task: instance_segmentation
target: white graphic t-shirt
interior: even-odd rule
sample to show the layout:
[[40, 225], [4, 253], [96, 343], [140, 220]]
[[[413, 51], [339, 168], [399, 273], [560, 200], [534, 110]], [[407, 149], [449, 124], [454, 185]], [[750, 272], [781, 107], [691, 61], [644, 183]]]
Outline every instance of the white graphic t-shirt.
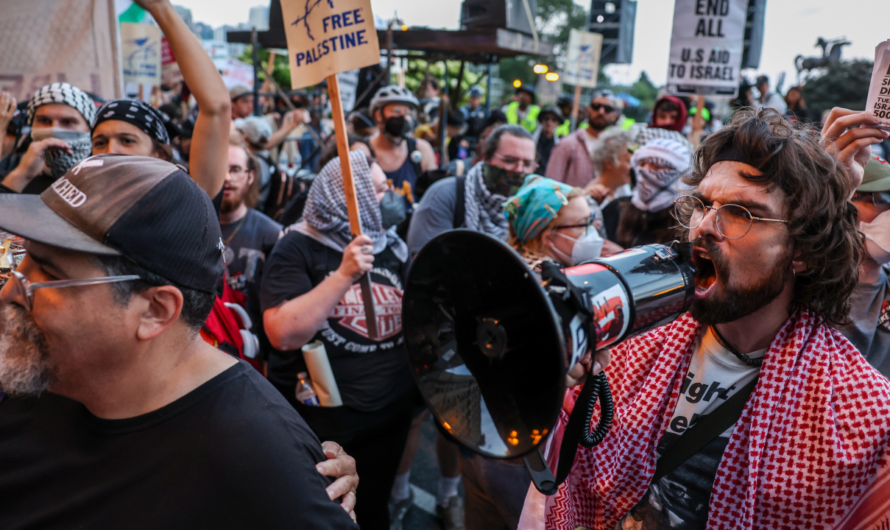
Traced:
[[[734, 427], [728, 429], [685, 462], [657, 482], [652, 483], [643, 498], [616, 526], [616, 530], [702, 529], [706, 527], [710, 494], [719, 464]], [[748, 366], [720, 344], [712, 329], [708, 329], [696, 345], [678, 402], [668, 427], [657, 448], [658, 455], [663, 454], [700, 417], [711, 412], [753, 380], [759, 373], [759, 368]], [[752, 358], [762, 357], [768, 350], [762, 349], [747, 355]]]

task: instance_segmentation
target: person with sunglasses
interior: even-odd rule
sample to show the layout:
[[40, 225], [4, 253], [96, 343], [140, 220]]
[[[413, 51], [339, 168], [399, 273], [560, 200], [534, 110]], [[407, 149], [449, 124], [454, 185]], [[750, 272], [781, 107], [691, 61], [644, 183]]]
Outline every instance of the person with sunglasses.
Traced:
[[596, 172], [591, 161], [591, 154], [594, 148], [594, 143], [601, 133], [617, 123], [622, 116], [622, 106], [620, 101], [612, 92], [603, 90], [595, 92], [587, 109], [587, 127], [579, 129], [562, 140], [554, 147], [544, 173], [549, 178], [576, 187], [583, 188], [596, 177]]
[[[0, 229], [23, 236], [26, 256], [0, 292], [5, 326], [0, 342], [0, 528], [242, 528], [358, 528], [347, 512], [355, 505], [355, 475], [334, 483], [321, 474], [329, 451], [342, 451], [335, 443], [324, 448], [300, 416], [259, 372], [247, 363], [204, 342], [200, 331], [213, 308], [224, 267], [222, 239], [215, 208], [207, 195], [180, 167], [154, 157], [97, 155], [81, 162], [40, 195], [10, 194], [0, 197]], [[345, 511], [335, 499], [344, 494], [351, 500]]]
[[[860, 182], [872, 145], [888, 136], [867, 113], [834, 108], [821, 138], [810, 130], [796, 128], [773, 109], [738, 111], [729, 124], [703, 141], [696, 153], [693, 171], [683, 179], [688, 188], [677, 200], [675, 223], [683, 227], [677, 238], [692, 244], [694, 293], [689, 312], [671, 323], [613, 346], [606, 370], [614, 399], [615, 419], [605, 440], [591, 449], [580, 448], [568, 478], [556, 494], [543, 500], [536, 490], [530, 490], [525, 510], [541, 524], [520, 524], [521, 528], [627, 528], [657, 530], [672, 528], [771, 529], [816, 528], [851, 529], [888, 518], [886, 486], [890, 472], [890, 382], [878, 373], [837, 329], [849, 316], [865, 245], [857, 229], [859, 218], [849, 199]], [[553, 433], [557, 441], [569, 417], [563, 413]], [[577, 390], [566, 399], [565, 412], [577, 405], [571, 402]]]
[[867, 255], [862, 260], [859, 271], [859, 282], [851, 297], [852, 305], [849, 323], [838, 328], [878, 371], [890, 378], [890, 277], [887, 266], [890, 261], [890, 195], [890, 162], [874, 155], [866, 165], [862, 183], [857, 189], [851, 200], [859, 213], [859, 229], [865, 235]]

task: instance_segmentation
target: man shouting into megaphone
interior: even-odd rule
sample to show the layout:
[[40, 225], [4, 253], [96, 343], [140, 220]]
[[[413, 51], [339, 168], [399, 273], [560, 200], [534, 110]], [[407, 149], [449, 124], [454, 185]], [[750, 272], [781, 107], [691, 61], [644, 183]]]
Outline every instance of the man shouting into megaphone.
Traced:
[[[693, 187], [675, 200], [674, 216], [694, 248], [695, 299], [689, 312], [676, 321], [613, 347], [607, 372], [614, 398], [614, 424], [602, 443], [591, 449], [580, 448], [572, 473], [551, 498], [531, 489], [519, 528], [573, 529], [579, 525], [596, 530], [624, 529], [853, 528], [864, 522], [874, 525], [890, 516], [885, 500], [890, 497], [890, 382], [875, 371], [834, 326], [846, 324], [864, 250], [856, 209], [848, 200], [861, 179], [871, 145], [887, 137], [866, 114], [834, 108], [819, 140], [816, 135], [795, 128], [772, 109], [738, 112], [730, 124], [701, 143], [686, 183]], [[567, 398], [556, 435], [566, 426], [579, 386]]]

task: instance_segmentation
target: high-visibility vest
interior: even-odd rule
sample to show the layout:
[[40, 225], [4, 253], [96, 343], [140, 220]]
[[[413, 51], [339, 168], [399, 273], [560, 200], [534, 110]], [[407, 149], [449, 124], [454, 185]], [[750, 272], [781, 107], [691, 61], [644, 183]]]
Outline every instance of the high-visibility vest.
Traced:
[[520, 123], [518, 110], [519, 108], [519, 102], [515, 102], [510, 103], [505, 114], [506, 114], [508, 124], [519, 125], [526, 129], [529, 133], [533, 133], [537, 128], [537, 119], [541, 109], [538, 105], [530, 105], [525, 116]]
[[568, 136], [571, 132], [571, 123], [570, 119], [566, 119], [562, 124], [558, 126], [555, 132], [555, 135], [560, 138]]

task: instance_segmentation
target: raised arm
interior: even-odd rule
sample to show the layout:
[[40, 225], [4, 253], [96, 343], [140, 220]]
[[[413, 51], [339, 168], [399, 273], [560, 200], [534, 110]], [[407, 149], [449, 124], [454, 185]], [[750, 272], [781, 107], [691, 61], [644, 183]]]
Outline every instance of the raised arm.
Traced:
[[184, 81], [197, 101], [199, 112], [194, 129], [191, 147], [190, 168], [191, 177], [212, 199], [222, 190], [228, 163], [228, 140], [231, 117], [231, 104], [228, 92], [213, 62], [203, 47], [176, 12], [169, 0], [134, 0], [154, 17], [167, 39], [180, 67]]

